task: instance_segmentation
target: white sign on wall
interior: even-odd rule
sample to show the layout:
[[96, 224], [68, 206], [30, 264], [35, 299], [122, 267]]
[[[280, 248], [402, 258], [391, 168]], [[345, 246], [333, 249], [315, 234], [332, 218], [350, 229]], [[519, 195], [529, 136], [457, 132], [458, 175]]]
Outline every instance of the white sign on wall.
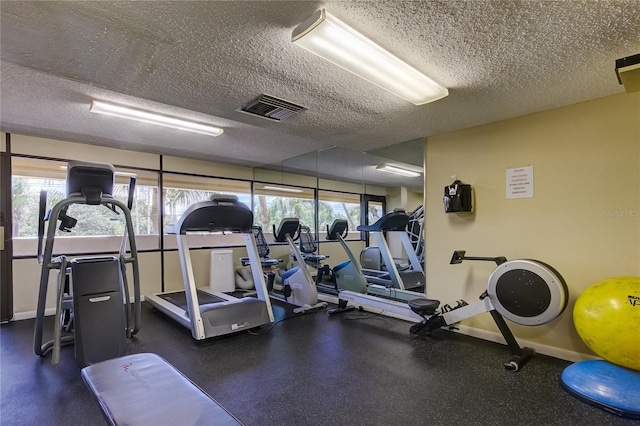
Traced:
[[522, 167], [509, 169], [506, 170], [506, 199], [533, 198], [534, 189], [533, 176], [533, 166]]

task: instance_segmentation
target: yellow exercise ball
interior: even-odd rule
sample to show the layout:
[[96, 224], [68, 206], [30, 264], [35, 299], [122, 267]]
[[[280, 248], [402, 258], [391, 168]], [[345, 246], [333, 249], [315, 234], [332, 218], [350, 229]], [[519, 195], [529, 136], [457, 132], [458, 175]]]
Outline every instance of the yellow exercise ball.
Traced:
[[573, 312], [574, 325], [580, 337], [591, 350], [604, 359], [612, 363], [631, 369], [640, 370], [640, 277], [616, 277], [601, 281], [587, 288], [578, 298], [575, 304]]

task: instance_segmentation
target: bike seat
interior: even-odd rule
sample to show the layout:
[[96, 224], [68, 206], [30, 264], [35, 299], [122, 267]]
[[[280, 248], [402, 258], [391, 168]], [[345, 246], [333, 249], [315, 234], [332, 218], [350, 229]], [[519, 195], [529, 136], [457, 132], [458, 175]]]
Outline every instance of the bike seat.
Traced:
[[409, 301], [408, 304], [412, 311], [419, 315], [424, 317], [434, 315], [436, 311], [440, 304], [439, 300], [428, 299], [422, 298], [418, 298]]

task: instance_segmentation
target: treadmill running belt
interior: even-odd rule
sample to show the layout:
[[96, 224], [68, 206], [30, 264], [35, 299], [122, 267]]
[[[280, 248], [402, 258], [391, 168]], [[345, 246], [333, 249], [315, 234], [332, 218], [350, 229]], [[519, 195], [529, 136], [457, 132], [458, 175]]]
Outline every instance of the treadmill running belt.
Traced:
[[[185, 291], [177, 291], [158, 295], [158, 296], [171, 303], [181, 308], [186, 312], [188, 311]], [[200, 305], [223, 302], [226, 300], [202, 291], [201, 290], [197, 290], [198, 301]]]

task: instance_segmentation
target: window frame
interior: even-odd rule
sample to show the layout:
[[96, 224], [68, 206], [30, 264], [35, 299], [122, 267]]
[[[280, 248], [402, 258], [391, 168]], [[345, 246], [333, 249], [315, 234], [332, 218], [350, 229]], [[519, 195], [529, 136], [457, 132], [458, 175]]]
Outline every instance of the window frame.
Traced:
[[[363, 237], [361, 232], [357, 231], [357, 227], [362, 223], [362, 194], [351, 193], [340, 191], [324, 190], [318, 190], [317, 199], [318, 209], [320, 209], [320, 202], [333, 203], [341, 202], [325, 199], [321, 199], [321, 196], [325, 194], [335, 194], [334, 198], [339, 199], [337, 198], [354, 199], [348, 204], [352, 204], [358, 208], [358, 216], [357, 220], [353, 220], [354, 218], [345, 217], [346, 215], [336, 215], [332, 221], [339, 218], [347, 219], [349, 223], [349, 230], [345, 241], [362, 241]], [[320, 224], [319, 228], [318, 239], [320, 241], [326, 241], [327, 231], [327, 226], [330, 226], [330, 222], [326, 224]], [[319, 213], [318, 214], [318, 220], [320, 220]]]
[[[177, 250], [177, 237], [173, 234], [169, 234], [167, 230], [174, 225], [189, 205], [199, 201], [205, 201], [212, 195], [216, 193], [222, 194], [245, 195], [249, 201], [248, 203], [239, 196], [239, 200], [252, 210], [252, 181], [196, 174], [181, 173], [173, 171], [161, 171], [161, 177], [162, 187], [161, 194], [163, 231], [162, 232], [162, 246], [165, 251]], [[190, 249], [211, 249], [216, 248], [239, 247], [245, 245], [244, 239], [240, 234], [216, 232], [212, 233], [202, 232], [198, 233], [188, 233], [187, 238]], [[188, 190], [184, 188], [174, 187], [175, 183], [184, 185], [191, 183], [195, 187], [191, 190], [206, 195], [182, 204], [180, 213], [174, 213], [168, 220], [166, 197], [168, 190]], [[211, 187], [206, 184], [207, 181], [211, 183], [226, 183], [233, 187], [246, 187], [246, 193], [215, 190], [215, 185]], [[173, 176], [173, 181], [166, 177]]]
[[[64, 254], [72, 256], [92, 255], [118, 252], [124, 233], [124, 224], [122, 224], [123, 234], [97, 235], [65, 235], [56, 230], [56, 242], [54, 246], [54, 255]], [[18, 177], [28, 179], [50, 179], [57, 182], [56, 187], [65, 187], [66, 175], [66, 166], [71, 160], [30, 156], [26, 155], [12, 154], [11, 183]], [[35, 222], [35, 234], [21, 237], [13, 233], [13, 258], [17, 259], [37, 257], [38, 238], [37, 233], [38, 219], [36, 215]], [[115, 184], [120, 185], [133, 174], [140, 175], [146, 175], [144, 179], [153, 180], [153, 174], [159, 182], [159, 172], [154, 170], [114, 165], [116, 172]], [[160, 249], [158, 232], [147, 234], [136, 234], [136, 244], [138, 251], [156, 251]], [[29, 188], [30, 193], [29, 202], [38, 204], [38, 193]], [[31, 167], [20, 163], [30, 163], [49, 163], [49, 167]], [[136, 202], [134, 198], [134, 207], [131, 212], [135, 227]], [[47, 211], [53, 206], [52, 199], [48, 196], [47, 205]], [[12, 188], [10, 196], [12, 201], [17, 197]], [[126, 194], [117, 196], [118, 199], [126, 199], [128, 195], [128, 189]], [[157, 215], [158, 225], [160, 222], [160, 212], [158, 207]], [[72, 205], [70, 210], [74, 207], [82, 208], [86, 206]], [[66, 196], [66, 188], [65, 188], [60, 195]], [[138, 194], [141, 185], [137, 184]], [[37, 207], [34, 212], [37, 216]], [[23, 167], [22, 173], [19, 168]], [[16, 214], [14, 209], [12, 215]], [[118, 216], [123, 220], [123, 216]]]
[[[227, 182], [233, 185], [245, 186], [247, 192], [242, 192], [246, 197], [245, 202], [252, 211], [256, 221], [257, 196], [262, 195], [287, 198], [298, 198], [312, 202], [309, 208], [313, 219], [302, 220], [302, 224], [310, 227], [318, 242], [324, 242], [326, 235], [326, 224], [319, 224], [319, 208], [322, 201], [333, 202], [322, 198], [322, 194], [333, 194], [359, 198], [361, 207], [366, 194], [362, 194], [278, 183], [178, 172], [171, 170], [163, 170], [161, 155], [159, 169], [139, 168], [138, 167], [114, 165], [116, 171], [120, 172], [116, 178], [116, 184], [123, 184], [124, 177], [120, 173], [137, 173], [147, 175], [141, 180], [157, 191], [157, 232], [152, 234], [136, 234], [137, 249], [141, 252], [166, 251], [177, 250], [177, 241], [174, 245], [168, 241], [166, 232], [167, 218], [165, 200], [166, 190], [172, 188], [170, 179], [166, 179], [167, 176], [179, 177], [182, 182], [192, 179], [216, 182]], [[68, 244], [56, 244], [55, 252], [76, 256], [117, 252], [122, 236], [118, 235], [86, 236], [88, 235], [70, 237], [57, 235], [55, 240], [67, 239]], [[208, 249], [244, 246], [244, 240], [240, 238], [230, 239], [225, 236], [214, 234], [215, 236], [203, 239], [197, 236], [190, 236], [194, 241], [193, 249]], [[17, 259], [36, 257], [37, 245], [37, 237], [13, 237], [18, 248], [14, 250], [12, 258]], [[12, 153], [10, 154], [12, 161], [39, 161], [57, 163], [56, 166], [63, 166], [71, 160]], [[304, 197], [296, 197], [295, 193], [273, 190], [267, 194], [263, 186], [282, 186], [301, 189]], [[346, 241], [363, 241], [363, 234], [350, 230]], [[263, 230], [269, 242], [273, 243], [272, 226]], [[66, 171], [59, 171], [57, 179], [61, 181], [66, 180]], [[158, 182], [153, 186], [148, 184], [149, 179]], [[13, 165], [10, 174], [13, 181], [14, 171]], [[41, 167], [34, 167], [33, 170], [42, 171]], [[136, 187], [140, 188], [140, 177]], [[364, 220], [360, 210], [360, 221]], [[10, 195], [12, 201], [14, 195], [12, 191]], [[278, 226], [276, 222], [268, 224]], [[219, 192], [214, 190], [208, 192]]]
[[[309, 227], [314, 235], [317, 235], [317, 189], [308, 187], [286, 184], [257, 181], [253, 181], [253, 198], [252, 196], [254, 219], [254, 226], [260, 226], [266, 239], [269, 244], [287, 244], [275, 242], [273, 228], [278, 226], [281, 220], [286, 217], [297, 217], [300, 221], [301, 225]], [[268, 223], [264, 222], [263, 211], [258, 212], [257, 209], [269, 208], [277, 198], [297, 200], [310, 201], [311, 205], [306, 210], [310, 210], [312, 217], [310, 220], [289, 210], [285, 212], [276, 218], [272, 218], [267, 213]], [[264, 206], [259, 200], [260, 196], [271, 197], [272, 199], [265, 198]], [[289, 206], [289, 208], [297, 209], [296, 206]]]

